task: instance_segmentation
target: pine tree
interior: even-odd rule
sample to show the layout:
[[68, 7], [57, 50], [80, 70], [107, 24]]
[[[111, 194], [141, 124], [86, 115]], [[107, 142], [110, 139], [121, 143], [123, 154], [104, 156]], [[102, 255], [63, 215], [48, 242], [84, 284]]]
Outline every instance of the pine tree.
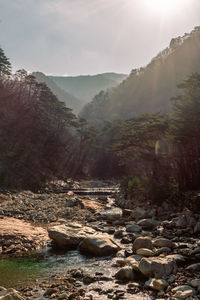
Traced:
[[2, 48], [0, 48], [0, 78], [4, 77], [5, 76], [10, 76], [11, 74], [11, 64], [9, 60], [6, 56]]

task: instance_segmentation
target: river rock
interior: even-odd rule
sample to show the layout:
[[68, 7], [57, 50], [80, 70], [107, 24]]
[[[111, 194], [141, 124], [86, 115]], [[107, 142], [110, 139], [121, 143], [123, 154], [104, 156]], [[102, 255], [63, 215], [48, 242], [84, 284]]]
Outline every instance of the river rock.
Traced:
[[144, 248], [139, 248], [141, 249], [136, 250], [136, 254], [147, 257], [154, 256], [154, 252], [152, 250]]
[[1, 288], [0, 293], [0, 300], [25, 300], [17, 291], [11, 288], [7, 289]]
[[5, 218], [0, 219], [0, 240], [2, 247], [2, 253], [8, 254], [13, 253], [25, 252], [39, 249], [46, 246], [49, 241], [50, 241], [46, 229], [39, 227], [34, 226], [27, 222], [13, 218], [3, 217]]
[[153, 245], [150, 237], [139, 237], [135, 239], [133, 243], [133, 250], [136, 251], [141, 248], [152, 249], [153, 247]]
[[185, 215], [179, 215], [179, 216], [175, 218], [172, 220], [172, 224], [176, 227], [181, 228], [186, 228], [187, 226], [187, 220]]
[[129, 223], [126, 227], [126, 231], [129, 232], [140, 232], [142, 229], [140, 226], [135, 223]]
[[89, 275], [85, 275], [83, 278], [83, 283], [88, 285], [96, 281], [95, 277], [92, 276], [88, 274]]
[[134, 273], [132, 267], [127, 267], [129, 266], [125, 267], [124, 267], [119, 270], [115, 275], [115, 276], [118, 280], [125, 281], [130, 281], [134, 279]]
[[194, 233], [200, 233], [200, 222], [197, 222], [194, 228]]
[[158, 278], [163, 276], [165, 275], [169, 275], [174, 272], [176, 272], [177, 268], [175, 261], [173, 259], [166, 257], [155, 257], [153, 258], [142, 258], [142, 259], [139, 264], [139, 268], [140, 272], [146, 276], [150, 277], [154, 277]]
[[161, 279], [150, 278], [146, 283], [145, 281], [145, 286], [146, 286], [155, 290], [159, 291], [163, 291], [167, 288], [168, 284], [169, 283], [165, 280]]
[[53, 287], [48, 287], [50, 288], [47, 288], [43, 295], [44, 296], [51, 296], [53, 294], [58, 292], [58, 289]]
[[48, 232], [49, 236], [53, 241], [56, 246], [61, 247], [68, 247], [70, 248], [77, 247], [83, 239], [93, 235], [96, 232], [93, 228], [89, 227], [80, 225], [82, 224], [76, 223], [65, 223], [67, 224], [58, 225], [48, 228]]
[[131, 266], [133, 270], [134, 270], [138, 272], [139, 272], [139, 261], [134, 258], [135, 257], [129, 256], [131, 257], [126, 258], [124, 262], [126, 266]]
[[158, 239], [154, 240], [153, 245], [156, 247], [162, 248], [163, 247], [172, 248], [173, 246], [173, 242], [171, 240], [164, 238], [156, 238]]
[[140, 207], [138, 207], [134, 209], [131, 214], [131, 217], [137, 220], [142, 219], [148, 216], [148, 215], [147, 211]]
[[189, 265], [186, 269], [187, 271], [194, 272], [200, 272], [200, 263], [194, 263], [196, 264]]
[[139, 221], [138, 220], [137, 225], [138, 225], [142, 227], [142, 229], [150, 230], [155, 228], [156, 227], [160, 225], [160, 222], [156, 220], [152, 219], [143, 219]]
[[122, 209], [118, 208], [113, 208], [113, 209], [106, 211], [104, 211], [100, 212], [100, 216], [103, 217], [101, 218], [109, 222], [118, 221], [122, 216]]
[[200, 279], [193, 279], [193, 281], [192, 279], [190, 283], [192, 287], [197, 288], [195, 287], [200, 287]]
[[191, 286], [185, 285], [181, 285], [183, 286], [178, 286], [172, 289], [172, 292], [176, 295], [173, 295], [177, 298], [181, 299], [185, 299], [196, 294], [196, 292]]
[[83, 253], [89, 254], [95, 256], [106, 256], [114, 254], [119, 250], [120, 250], [120, 248], [117, 244], [117, 243], [113, 241], [111, 237], [107, 234], [98, 234], [85, 238], [79, 245], [80, 251], [85, 252]]
[[156, 250], [155, 251], [155, 255], [159, 256], [161, 254], [169, 254], [171, 252], [171, 248], [165, 247], [161, 247], [163, 248], [160, 248]]

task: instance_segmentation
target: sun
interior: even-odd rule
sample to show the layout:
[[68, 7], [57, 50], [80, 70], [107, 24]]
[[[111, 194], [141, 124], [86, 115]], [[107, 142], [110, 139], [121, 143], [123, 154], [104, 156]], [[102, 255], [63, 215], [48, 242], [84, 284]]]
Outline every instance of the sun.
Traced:
[[183, 6], [183, 4], [184, 0], [142, 0], [144, 1], [144, 5], [149, 12], [152, 13], [164, 15], [168, 15], [172, 13], [176, 13], [179, 8], [179, 7]]

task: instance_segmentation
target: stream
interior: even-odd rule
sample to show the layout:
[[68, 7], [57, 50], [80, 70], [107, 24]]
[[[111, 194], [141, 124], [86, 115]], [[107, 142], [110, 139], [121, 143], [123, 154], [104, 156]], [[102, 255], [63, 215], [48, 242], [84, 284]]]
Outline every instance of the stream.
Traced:
[[[23, 288], [34, 283], [40, 282], [42, 280], [46, 280], [56, 274], [64, 275], [68, 270], [81, 267], [89, 273], [101, 272], [105, 270], [105, 266], [109, 264], [110, 257], [104, 258], [89, 258], [83, 255], [77, 250], [65, 251], [67, 250], [57, 250], [49, 247], [47, 248], [30, 254], [30, 256], [17, 258], [13, 257], [0, 256], [0, 286], [3, 286], [7, 288]], [[74, 190], [75, 194], [93, 195], [93, 197], [100, 195], [108, 196], [119, 190], [112, 188], [81, 188], [83, 189]], [[114, 198], [108, 197], [106, 208], [107, 209], [101, 213], [109, 214], [120, 209], [114, 207]], [[113, 273], [110, 269], [107, 275]]]
[[[116, 282], [112, 279], [117, 270], [116, 267], [111, 267], [117, 258], [113, 257], [87, 257], [81, 254], [78, 249], [69, 251], [63, 250], [57, 250], [51, 247], [48, 247], [44, 249], [31, 254], [26, 257], [16, 257], [0, 256], [0, 285], [9, 288], [23, 289], [29, 286], [35, 286], [35, 295], [37, 295], [35, 299], [45, 299], [42, 295], [44, 294], [44, 290], [42, 290], [38, 287], [40, 282], [50, 282], [56, 276], [65, 276], [69, 270], [81, 268], [84, 272], [84, 274], [95, 276], [95, 274], [101, 274], [107, 278], [103, 281], [96, 281], [88, 286], [82, 285], [93, 295], [93, 299], [98, 300], [108, 299], [107, 296], [94, 291], [100, 289], [107, 291], [114, 290], [122, 291], [126, 292], [126, 285], [116, 285]], [[122, 210], [115, 205], [115, 200], [112, 196], [113, 192], [118, 192], [118, 187], [116, 190], [112, 189], [100, 188], [96, 189], [92, 187], [83, 189], [73, 190], [74, 194], [79, 195], [90, 195], [90, 198], [96, 198], [98, 195], [107, 197], [107, 202], [104, 210], [98, 212], [102, 217], [102, 221], [112, 214], [119, 214]], [[127, 294], [126, 299], [152, 299], [143, 295], [133, 296]]]
[[[98, 271], [99, 272], [104, 272], [105, 268], [109, 263], [111, 259], [110, 257], [100, 258], [92, 257], [94, 258], [89, 258], [81, 254], [80, 254], [78, 250], [64, 251], [58, 251], [51, 248], [48, 248], [36, 253], [30, 257], [22, 258], [1, 258], [0, 263], [0, 286], [17, 288], [22, 288], [34, 283], [36, 283], [42, 280], [48, 280], [51, 276], [55, 275], [64, 275], [68, 270], [81, 267], [88, 273], [93, 274]], [[114, 273], [109, 269], [107, 275]]]

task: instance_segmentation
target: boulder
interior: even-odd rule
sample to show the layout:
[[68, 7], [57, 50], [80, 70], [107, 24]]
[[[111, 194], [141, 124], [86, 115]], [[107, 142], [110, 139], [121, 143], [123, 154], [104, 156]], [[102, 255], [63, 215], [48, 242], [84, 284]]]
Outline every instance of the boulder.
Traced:
[[146, 283], [145, 281], [145, 286], [158, 291], [163, 291], [167, 288], [168, 284], [169, 283], [165, 280], [161, 279], [150, 278]]
[[200, 263], [194, 263], [196, 264], [189, 265], [186, 269], [187, 271], [194, 272], [200, 272]]
[[80, 251], [93, 256], [107, 256], [112, 255], [119, 251], [120, 249], [116, 242], [113, 241], [111, 237], [107, 234], [98, 234], [90, 237], [85, 238], [79, 245]]
[[101, 210], [100, 215], [102, 218], [103, 219], [109, 222], [118, 221], [122, 216], [122, 209], [118, 208], [113, 208], [113, 209], [106, 211], [102, 211]]
[[195, 288], [200, 287], [200, 279], [195, 279], [191, 280], [190, 285], [191, 283], [191, 286]]
[[96, 232], [93, 228], [89, 227], [80, 225], [82, 224], [76, 223], [68, 223], [64, 224], [58, 225], [48, 228], [48, 232], [49, 236], [57, 247], [68, 247], [70, 248], [77, 247], [83, 239], [93, 235]]
[[125, 262], [125, 265], [130, 266], [131, 266], [133, 270], [138, 271], [139, 271], [139, 261], [134, 258], [135, 257], [129, 256], [130, 257], [126, 258], [124, 262]]
[[129, 232], [140, 232], [142, 229], [140, 226], [135, 223], [129, 223], [126, 227], [126, 231]]
[[172, 289], [172, 291], [175, 295], [174, 296], [179, 299], [185, 299], [191, 296], [193, 296], [197, 293], [196, 292], [191, 286], [185, 285], [181, 285], [183, 286], [178, 286]]
[[171, 248], [165, 247], [161, 247], [163, 248], [160, 248], [156, 250], [155, 251], [155, 255], [159, 256], [161, 254], [169, 254], [171, 252]]
[[148, 215], [147, 211], [140, 207], [138, 207], [132, 211], [131, 216], [133, 218], [137, 220], [139, 220], [148, 216]]
[[153, 245], [150, 237], [139, 237], [135, 239], [133, 243], [133, 250], [136, 251], [141, 248], [152, 249], [153, 247]]
[[162, 279], [154, 279], [153, 281], [153, 285], [154, 289], [160, 291], [164, 291], [168, 286], [168, 282], [166, 280]]
[[186, 259], [183, 255], [179, 254], [171, 254], [167, 256], [168, 259], [172, 259], [174, 261], [179, 265], [180, 264], [184, 264]]
[[154, 240], [153, 245], [156, 247], [162, 248], [163, 247], [172, 248], [173, 246], [173, 242], [171, 240], [164, 238], [156, 238], [158, 239]]
[[152, 219], [143, 219], [139, 221], [138, 220], [137, 225], [138, 225], [142, 227], [142, 229], [149, 230], [153, 229], [161, 224], [160, 223], [160, 222], [156, 220]]
[[115, 275], [115, 276], [118, 280], [125, 281], [130, 281], [134, 279], [134, 273], [132, 268], [127, 266], [128, 267], [124, 267], [119, 270]]
[[152, 250], [144, 248], [139, 248], [141, 249], [136, 250], [136, 254], [147, 257], [154, 256], [154, 252]]
[[173, 259], [166, 257], [155, 257], [153, 258], [142, 258], [142, 259], [139, 264], [139, 269], [142, 274], [149, 277], [154, 277], [159, 278], [165, 275], [169, 275], [174, 272], [176, 272], [177, 268], [175, 261]]

